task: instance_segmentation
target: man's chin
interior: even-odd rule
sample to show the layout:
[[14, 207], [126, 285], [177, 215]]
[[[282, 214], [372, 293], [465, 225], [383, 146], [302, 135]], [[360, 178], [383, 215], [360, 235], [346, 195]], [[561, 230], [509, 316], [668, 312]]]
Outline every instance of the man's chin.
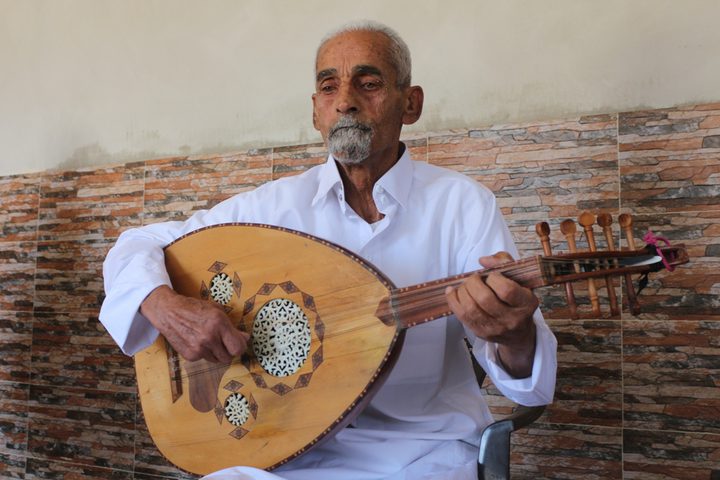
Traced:
[[363, 163], [367, 158], [367, 156], [361, 155], [357, 155], [344, 151], [331, 151], [330, 152], [334, 159], [344, 165], [358, 165]]

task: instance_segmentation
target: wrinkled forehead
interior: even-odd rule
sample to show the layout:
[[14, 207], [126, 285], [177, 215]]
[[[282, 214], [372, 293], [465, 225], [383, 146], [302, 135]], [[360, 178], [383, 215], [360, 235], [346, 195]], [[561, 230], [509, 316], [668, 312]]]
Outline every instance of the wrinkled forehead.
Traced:
[[316, 76], [321, 72], [331, 70], [340, 71], [344, 69], [350, 70], [359, 67], [373, 67], [387, 76], [396, 76], [396, 69], [391, 60], [391, 45], [390, 40], [383, 32], [367, 31], [354, 31], [342, 33], [326, 41], [318, 51], [315, 67]]

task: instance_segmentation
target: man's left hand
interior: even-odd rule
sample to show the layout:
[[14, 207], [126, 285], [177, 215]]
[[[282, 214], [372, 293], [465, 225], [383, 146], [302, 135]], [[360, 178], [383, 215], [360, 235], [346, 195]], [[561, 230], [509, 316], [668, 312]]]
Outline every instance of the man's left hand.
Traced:
[[[498, 272], [494, 272], [484, 277], [477, 273], [469, 277], [458, 288], [448, 288], [446, 295], [449, 306], [460, 321], [479, 337], [491, 342], [497, 343], [499, 360], [507, 372], [515, 378], [524, 378], [531, 375], [535, 349], [535, 326], [532, 315], [539, 305], [539, 301], [532, 291], [509, 279]], [[512, 260], [508, 252], [499, 252], [494, 255], [480, 258], [480, 264], [487, 269]]]

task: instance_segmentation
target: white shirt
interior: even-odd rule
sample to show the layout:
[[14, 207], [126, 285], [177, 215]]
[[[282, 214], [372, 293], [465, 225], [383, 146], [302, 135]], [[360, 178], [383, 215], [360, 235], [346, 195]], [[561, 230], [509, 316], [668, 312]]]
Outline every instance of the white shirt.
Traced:
[[[226, 200], [210, 210], [198, 212], [187, 221], [150, 225], [123, 233], [109, 253], [104, 265], [106, 297], [99, 318], [126, 354], [133, 354], [151, 344], [159, 333], [138, 311], [141, 302], [156, 286], [171, 284], [164, 267], [163, 247], [184, 234], [207, 225], [231, 222], [265, 223], [303, 231], [341, 245], [376, 265], [399, 288], [478, 269], [478, 257], [505, 250], [517, 258], [517, 251], [491, 192], [464, 175], [424, 163], [411, 161], [407, 149], [400, 159], [375, 185], [372, 196], [384, 218], [372, 226], [356, 214], [345, 201], [341, 178], [333, 158], [295, 177], [283, 178]], [[532, 376], [513, 380], [496, 361], [496, 345], [475, 337], [451, 316], [408, 329], [400, 356], [388, 379], [350, 429], [343, 430], [331, 440], [270, 473], [248, 468], [235, 468], [208, 476], [213, 479], [278, 478], [317, 480], [366, 479], [474, 478], [479, 432], [493, 420], [474, 377], [463, 339], [467, 334], [477, 358], [499, 390], [510, 399], [523, 405], [540, 405], [552, 402], [556, 369], [556, 340], [540, 315], [536, 311], [537, 343]]]

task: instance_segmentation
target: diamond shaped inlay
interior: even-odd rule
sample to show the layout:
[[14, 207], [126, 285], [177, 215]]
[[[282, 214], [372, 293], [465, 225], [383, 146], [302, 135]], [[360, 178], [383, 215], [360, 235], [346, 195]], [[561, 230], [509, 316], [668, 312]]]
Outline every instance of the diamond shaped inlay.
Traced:
[[261, 388], [267, 388], [267, 384], [262, 376], [262, 375], [255, 373], [251, 373], [251, 376], [256, 385]]
[[229, 434], [236, 439], [240, 439], [246, 435], [249, 431], [241, 427], [238, 427]]
[[313, 373], [312, 372], [300, 375], [296, 383], [295, 384], [294, 388], [303, 388], [309, 385], [309, 383], [311, 379]]
[[315, 331], [318, 338], [321, 342], [324, 340], [325, 326], [324, 324], [319, 317], [316, 320]]
[[313, 371], [316, 370], [319, 365], [323, 362], [323, 359], [322, 344], [318, 349], [313, 355], [312, 359], [313, 367]]
[[235, 292], [235, 294], [239, 297], [241, 293], [242, 282], [238, 276], [236, 272], [235, 272], [233, 276], [233, 288]]
[[245, 303], [243, 313], [243, 315], [246, 315], [251, 312], [254, 306], [255, 300], [255, 296], [250, 297]]
[[218, 399], [214, 408], [214, 412], [218, 421], [219, 424], [222, 424], [223, 419], [225, 415], [224, 414], [224, 410], [223, 406], [219, 403]]
[[313, 297], [303, 292], [302, 296], [303, 298], [303, 302], [305, 307], [314, 310], [312, 311], [316, 311], [316, 309]]
[[285, 282], [280, 284], [280, 285], [283, 290], [287, 293], [295, 293], [299, 292], [299, 289], [295, 286], [293, 282], [289, 281]]
[[243, 387], [243, 384], [235, 380], [232, 380], [223, 387], [227, 390], [236, 393]]
[[215, 273], [220, 273], [227, 265], [228, 264], [219, 261], [215, 261], [208, 270], [209, 271]]
[[291, 387], [283, 383], [279, 383], [271, 388], [270, 390], [279, 395], [282, 396], [292, 391]]
[[276, 284], [272, 284], [264, 283], [260, 288], [257, 293], [258, 294], [264, 295], [268, 295], [274, 290], [277, 285]]

